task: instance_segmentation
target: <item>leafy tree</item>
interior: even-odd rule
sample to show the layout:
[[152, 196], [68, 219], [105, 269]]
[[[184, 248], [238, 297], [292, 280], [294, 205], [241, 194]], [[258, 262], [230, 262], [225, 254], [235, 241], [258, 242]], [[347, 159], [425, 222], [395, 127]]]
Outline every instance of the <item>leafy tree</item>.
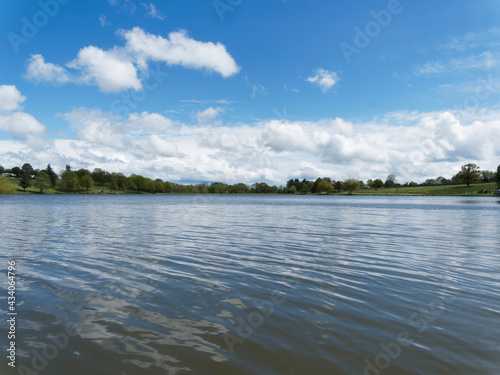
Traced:
[[343, 184], [342, 181], [337, 181], [333, 183], [334, 186], [336, 191], [339, 193], [341, 192], [343, 188]]
[[0, 194], [14, 194], [15, 192], [15, 190], [11, 183], [9, 178], [4, 177], [0, 176]]
[[[171, 184], [173, 183], [167, 181], [167, 182], [164, 183], [165, 189], [164, 188], [166, 194], [167, 193], [173, 193], [174, 191], [174, 184]], [[203, 192], [206, 193], [206, 191]], [[201, 190], [200, 191], [201, 193]]]
[[229, 193], [236, 194], [245, 194], [249, 192], [249, 188], [246, 184], [242, 183], [236, 183], [238, 184], [231, 185], [228, 189]]
[[497, 168], [496, 176], [496, 180], [498, 188], [500, 189], [500, 164]]
[[228, 185], [221, 182], [213, 182], [208, 188], [208, 193], [213, 194], [222, 194], [227, 192], [228, 190]]
[[162, 180], [160, 179], [158, 179], [154, 181], [154, 193], [164, 193], [165, 191], [165, 186]]
[[20, 168], [16, 166], [17, 167], [14, 167], [10, 169], [10, 173], [14, 175], [14, 177], [19, 178], [21, 174], [21, 168]]
[[385, 182], [384, 185], [385, 188], [393, 188], [395, 186], [396, 182], [396, 178], [394, 174], [389, 174], [387, 177]]
[[309, 184], [305, 183], [301, 183], [301, 187], [300, 190], [301, 194], [305, 194], [310, 193], [310, 189]]
[[467, 184], [467, 188], [471, 184], [479, 182], [481, 175], [479, 168], [476, 164], [470, 163], [461, 167], [461, 171], [457, 173], [457, 175], [456, 176], [460, 183]]
[[315, 191], [318, 193], [324, 193], [322, 192], [330, 193], [334, 191], [335, 189], [331, 182], [325, 180], [321, 180], [316, 187]]
[[347, 191], [349, 195], [351, 195], [353, 191], [357, 191], [359, 188], [359, 181], [354, 179], [346, 179], [342, 184], [342, 186], [343, 190]]
[[137, 187], [133, 181], [131, 180], [128, 186], [129, 189], [134, 191], [137, 190], [139, 192]]
[[76, 173], [79, 178], [81, 178], [87, 175], [91, 175], [91, 172], [89, 170], [81, 168], [81, 170], [80, 168], [77, 172], [76, 170]]
[[54, 172], [50, 164], [48, 164], [46, 169], [45, 170], [48, 175], [51, 182], [51, 186], [54, 188], [59, 178], [57, 174], [57, 173]]
[[373, 186], [371, 187], [378, 189], [376, 188], [380, 188], [384, 187], [384, 182], [380, 179], [376, 179], [373, 182]]
[[[92, 188], [94, 185], [94, 180], [93, 180], [89, 171], [86, 171], [89, 173], [82, 175], [79, 179], [80, 186], [81, 186], [85, 189], [86, 189], [88, 195], [90, 188]], [[76, 172], [77, 174], [78, 176], [78, 172]]]
[[4, 167], [0, 165], [0, 175], [4, 173], [5, 172], [5, 168]]
[[321, 178], [317, 178], [314, 182], [312, 187], [311, 190], [312, 193], [316, 193], [321, 192], [317, 190], [318, 185], [324, 180]]
[[64, 171], [61, 176], [60, 187], [63, 191], [71, 192], [75, 191], [79, 188], [79, 184], [80, 182], [76, 173], [71, 171], [71, 166], [70, 168], [68, 164], [65, 171]]
[[108, 172], [104, 170], [99, 168], [95, 168], [91, 175], [94, 180], [98, 185], [99, 186], [104, 186], [105, 183], [110, 181], [111, 180], [111, 176]]
[[494, 172], [490, 171], [481, 171], [481, 182], [486, 182], [484, 183], [493, 182], [495, 179], [496, 174]]
[[266, 183], [257, 183], [259, 182], [252, 184], [252, 192], [261, 194], [264, 193], [270, 193], [271, 191], [271, 187]]
[[22, 167], [19, 185], [23, 188], [24, 191], [29, 187], [32, 185], [32, 180], [31, 176], [33, 171], [33, 169], [31, 165], [27, 163], [25, 163]]
[[37, 178], [34, 183], [34, 186], [40, 190], [40, 193], [43, 193], [43, 190], [46, 189], [50, 188], [52, 186], [50, 178], [47, 172], [46, 171], [42, 171], [38, 174]]
[[110, 189], [113, 190], [114, 193], [116, 193], [116, 190], [119, 189], [118, 183], [117, 183], [116, 179], [113, 178], [110, 182]]

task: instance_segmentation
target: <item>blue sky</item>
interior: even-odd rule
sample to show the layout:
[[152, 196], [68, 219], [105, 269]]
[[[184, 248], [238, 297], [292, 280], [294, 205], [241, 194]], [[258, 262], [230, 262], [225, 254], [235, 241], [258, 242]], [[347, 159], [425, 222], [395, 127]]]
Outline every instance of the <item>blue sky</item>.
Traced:
[[252, 1], [172, 1], [98, 0], [87, 2], [72, 0], [1, 2], [0, 7], [0, 164], [8, 168], [28, 162], [41, 169], [50, 163], [60, 170], [68, 163], [75, 168], [100, 168], [183, 182], [208, 181], [285, 183], [288, 178], [383, 178], [394, 173], [401, 182], [442, 176], [451, 177], [463, 163], [474, 162], [491, 171], [500, 163], [499, 79], [500, 65], [499, 1], [469, 1], [439, 2], [407, 0], [345, 2], [320, 0]]

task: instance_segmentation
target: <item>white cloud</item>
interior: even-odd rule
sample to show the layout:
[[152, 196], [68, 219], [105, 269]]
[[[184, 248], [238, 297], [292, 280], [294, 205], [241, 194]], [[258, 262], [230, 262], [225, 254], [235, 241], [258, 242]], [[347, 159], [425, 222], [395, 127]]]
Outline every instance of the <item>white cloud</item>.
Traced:
[[21, 112], [22, 104], [26, 99], [14, 85], [0, 85], [0, 131], [10, 132], [11, 133], [27, 135], [31, 133], [39, 134], [45, 132], [46, 128], [31, 115], [23, 112]]
[[163, 20], [165, 19], [165, 15], [164, 17], [156, 8], [155, 5], [151, 3], [147, 4], [145, 3], [141, 3], [142, 6], [146, 9], [146, 13], [149, 17], [158, 19]]
[[11, 85], [0, 85], [0, 112], [10, 112], [21, 109], [21, 105], [26, 99], [15, 86]]
[[487, 51], [477, 55], [471, 55], [464, 57], [450, 59], [447, 63], [432, 61], [434, 62], [428, 62], [420, 66], [415, 70], [414, 74], [420, 76], [424, 76], [428, 77], [448, 73], [459, 73], [471, 70], [488, 70], [500, 65], [500, 57]]
[[218, 108], [210, 107], [202, 111], [197, 112], [196, 114], [196, 118], [199, 124], [206, 124], [214, 120], [218, 117], [220, 113], [224, 111], [223, 108], [217, 107]]
[[67, 65], [83, 72], [81, 79], [84, 82], [91, 82], [96, 84], [102, 92], [109, 93], [115, 93], [132, 88], [139, 91], [142, 87], [141, 81], [137, 78], [137, 68], [128, 60], [128, 56], [119, 50], [104, 51], [94, 46], [89, 46], [80, 50], [76, 59]]
[[159, 132], [164, 132], [172, 128], [174, 124], [172, 120], [161, 115], [157, 113], [152, 113], [144, 112], [140, 114], [136, 113], [130, 113], [127, 123], [129, 124], [134, 128], [141, 128], [141, 129]]
[[479, 112], [474, 116], [444, 111], [428, 113], [410, 112], [395, 112], [374, 119], [370, 122], [355, 123], [338, 118], [312, 122], [272, 120], [237, 126], [222, 124], [216, 127], [205, 124], [176, 125], [169, 119], [157, 113], [135, 113], [123, 121], [113, 114], [81, 108], [62, 116], [76, 129], [78, 138], [73, 140], [55, 140], [48, 150], [34, 152], [33, 147], [25, 142], [13, 141], [0, 147], [0, 157], [7, 162], [21, 160], [30, 154], [35, 166], [43, 166], [50, 163], [62, 169], [67, 161], [75, 167], [104, 168], [110, 171], [120, 171], [126, 174], [137, 173], [150, 177], [174, 181], [216, 181], [253, 183], [257, 180], [275, 184], [284, 184], [290, 178], [313, 178], [326, 175], [340, 181], [350, 177], [366, 180], [370, 178], [384, 178], [390, 173], [395, 173], [399, 181], [422, 181], [442, 175], [450, 178], [464, 163], [473, 162], [488, 170], [496, 169], [500, 155], [500, 129], [499, 112]]
[[44, 82], [50, 82], [54, 84], [63, 84], [76, 81], [75, 80], [66, 69], [60, 66], [50, 63], [46, 63], [42, 55], [38, 54], [34, 54], [29, 58], [28, 63], [24, 77], [37, 83]]
[[336, 72], [325, 70], [327, 69], [319, 68], [313, 72], [313, 76], [307, 78], [308, 83], [309, 82], [317, 85], [322, 89], [323, 93], [328, 91], [335, 86], [339, 82], [340, 78]]
[[99, 17], [99, 21], [102, 27], [109, 26], [111, 26], [111, 24], [107, 19], [106, 15], [102, 15], [100, 16]]
[[202, 69], [219, 73], [224, 77], [228, 77], [237, 73], [240, 69], [234, 60], [221, 43], [203, 42], [197, 41], [189, 37], [185, 31], [171, 32], [167, 39], [160, 36], [147, 33], [139, 27], [135, 27], [131, 30], [122, 30], [119, 32], [126, 40], [126, 48], [132, 55], [136, 57], [137, 61], [140, 66], [144, 66], [148, 60], [164, 62], [170, 65], [179, 65], [187, 68]]
[[187, 68], [198, 69], [203, 69], [221, 74], [225, 78], [237, 73], [240, 69], [221, 43], [200, 42], [188, 37], [185, 31], [169, 33], [169, 39], [146, 33], [141, 29], [137, 27], [128, 31], [122, 30], [118, 32], [127, 40], [125, 47], [115, 47], [109, 50], [103, 50], [95, 46], [88, 46], [80, 49], [76, 58], [70, 62], [65, 67], [51, 63], [46, 63], [42, 55], [32, 55], [28, 61], [25, 78], [37, 83], [46, 82], [57, 84], [73, 83], [77, 84], [96, 85], [103, 93], [116, 93], [129, 89], [142, 90], [142, 77], [138, 77], [138, 67], [145, 73], [149, 61], [164, 62], [169, 65], [179, 65]]

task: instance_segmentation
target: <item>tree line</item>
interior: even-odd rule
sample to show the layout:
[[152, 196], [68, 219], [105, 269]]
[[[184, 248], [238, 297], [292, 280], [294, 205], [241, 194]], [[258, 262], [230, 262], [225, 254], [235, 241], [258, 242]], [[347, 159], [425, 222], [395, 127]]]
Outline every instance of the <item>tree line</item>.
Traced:
[[227, 184], [222, 182], [202, 183], [192, 185], [175, 183], [158, 179], [154, 180], [150, 178], [134, 174], [127, 177], [121, 173], [109, 172], [100, 168], [96, 168], [92, 171], [82, 168], [74, 171], [69, 164], [61, 173], [56, 173], [50, 164], [43, 170], [35, 169], [28, 163], [8, 169], [0, 166], [0, 192], [14, 192], [5, 181], [5, 177], [19, 178], [19, 186], [25, 190], [31, 186], [42, 192], [51, 188], [64, 192], [74, 193], [83, 191], [88, 193], [94, 186], [107, 188], [113, 191], [144, 193], [215, 194], [249, 194], [253, 193], [262, 194], [319, 194], [344, 192], [350, 194], [360, 189], [368, 188], [372, 189], [402, 187], [450, 185], [466, 184], [467, 185], [482, 182], [497, 182], [500, 189], [500, 164], [496, 172], [480, 170], [477, 165], [470, 163], [463, 166], [450, 180], [441, 176], [434, 179], [427, 179], [424, 183], [408, 182], [402, 184], [398, 183], [394, 174], [389, 174], [385, 180], [377, 179], [370, 179], [366, 182], [354, 179], [348, 179], [341, 181], [336, 181], [328, 177], [318, 178], [314, 181], [305, 179], [289, 179], [284, 186], [269, 185], [264, 182], [257, 182], [249, 186], [243, 183]]

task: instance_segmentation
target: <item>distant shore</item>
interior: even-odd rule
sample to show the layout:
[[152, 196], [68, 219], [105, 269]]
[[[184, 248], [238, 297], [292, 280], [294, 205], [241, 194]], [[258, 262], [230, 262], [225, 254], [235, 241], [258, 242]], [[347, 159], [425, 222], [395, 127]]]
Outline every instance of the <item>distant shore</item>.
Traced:
[[[309, 193], [305, 194], [299, 193], [288, 194], [284, 193], [269, 193], [265, 194], [253, 193], [244, 193], [240, 195], [320, 195], [337, 196], [341, 195], [370, 196], [467, 196], [490, 197], [500, 197], [500, 195], [493, 194], [497, 188], [496, 182], [485, 183], [471, 184], [470, 188], [465, 185], [416, 186], [410, 187], [405, 186], [390, 188], [364, 188], [350, 194], [344, 191], [324, 194], [320, 193]], [[42, 193], [37, 189], [33, 187], [28, 188], [24, 191], [18, 184], [18, 180], [13, 180], [12, 185], [14, 189], [14, 194], [24, 194], [31, 195], [35, 194], [42, 195], [68, 194], [73, 195], [91, 194], [96, 195], [152, 195], [154, 193], [139, 192], [127, 189], [125, 190], [112, 189], [108, 186], [93, 186], [87, 190], [83, 189], [73, 192], [67, 192], [52, 188], [46, 189]], [[239, 195], [230, 193], [155, 193], [154, 195], [197, 195], [201, 194], [206, 195]], [[485, 190], [489, 192], [484, 194], [477, 192]]]

